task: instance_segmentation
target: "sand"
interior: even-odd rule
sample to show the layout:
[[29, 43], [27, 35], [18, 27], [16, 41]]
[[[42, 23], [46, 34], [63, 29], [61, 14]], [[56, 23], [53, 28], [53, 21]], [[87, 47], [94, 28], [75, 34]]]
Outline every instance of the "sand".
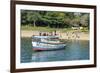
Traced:
[[[62, 33], [63, 32], [57, 31], [57, 35], [58, 35], [60, 39], [64, 39], [73, 40], [89, 40], [89, 33], [85, 32], [73, 31], [75, 32], [71, 31]], [[28, 30], [24, 30], [22, 31], [21, 32], [21, 37], [32, 37], [32, 35], [39, 35], [39, 32], [37, 31]]]

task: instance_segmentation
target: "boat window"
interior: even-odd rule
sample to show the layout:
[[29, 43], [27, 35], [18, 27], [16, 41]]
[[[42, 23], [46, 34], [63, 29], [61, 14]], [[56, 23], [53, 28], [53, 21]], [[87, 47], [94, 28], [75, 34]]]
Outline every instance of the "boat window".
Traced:
[[38, 38], [33, 38], [32, 41], [37, 41], [37, 42], [42, 40]]
[[58, 41], [58, 39], [56, 38], [53, 38], [49, 39], [46, 40], [50, 41]]

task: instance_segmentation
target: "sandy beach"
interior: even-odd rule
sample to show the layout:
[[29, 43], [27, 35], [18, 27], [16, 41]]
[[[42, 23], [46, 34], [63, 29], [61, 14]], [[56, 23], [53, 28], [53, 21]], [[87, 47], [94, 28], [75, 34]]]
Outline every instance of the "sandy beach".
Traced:
[[[64, 39], [73, 40], [89, 40], [89, 33], [85, 32], [74, 31], [73, 33], [73, 31], [63, 32], [58, 31], [56, 32], [60, 39]], [[39, 31], [26, 30], [22, 30], [21, 33], [21, 37], [32, 37], [32, 35], [39, 35]]]

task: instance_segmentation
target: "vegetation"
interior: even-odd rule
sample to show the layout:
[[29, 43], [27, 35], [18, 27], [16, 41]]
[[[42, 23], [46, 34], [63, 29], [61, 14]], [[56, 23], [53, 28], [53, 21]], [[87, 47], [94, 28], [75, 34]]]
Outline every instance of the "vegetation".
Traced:
[[89, 13], [85, 13], [75, 12], [65, 12], [51, 11], [37, 11], [33, 10], [35, 11], [31, 10], [21, 10], [21, 21], [22, 29], [26, 29], [26, 27], [31, 27], [28, 29], [34, 30], [36, 26], [36, 29], [41, 29], [39, 28], [44, 29], [43, 27], [46, 27], [46, 29], [50, 29], [51, 30], [50, 28], [59, 29], [61, 28], [66, 29], [67, 27], [67, 29], [75, 26], [88, 28], [89, 30]]
[[[60, 28], [59, 29], [57, 28], [44, 27], [38, 27], [40, 26], [36, 27], [33, 27], [29, 25], [22, 25], [21, 28], [23, 30], [28, 31], [26, 30], [31, 31], [41, 31], [45, 32], [43, 31], [49, 32], [53, 32], [54, 30], [62, 32], [74, 31], [70, 28], [62, 28], [64, 29]], [[89, 31], [88, 28], [85, 27], [85, 28], [79, 31], [83, 32], [88, 32]]]

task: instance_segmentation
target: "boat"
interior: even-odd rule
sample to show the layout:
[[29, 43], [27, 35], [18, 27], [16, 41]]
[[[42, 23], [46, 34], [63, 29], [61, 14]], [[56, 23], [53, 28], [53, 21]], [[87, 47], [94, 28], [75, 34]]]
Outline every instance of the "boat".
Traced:
[[64, 49], [66, 45], [65, 43], [60, 41], [59, 36], [53, 35], [46, 35], [48, 36], [44, 35], [38, 35], [36, 36], [32, 36], [32, 46], [33, 50], [37, 51], [50, 50]]

